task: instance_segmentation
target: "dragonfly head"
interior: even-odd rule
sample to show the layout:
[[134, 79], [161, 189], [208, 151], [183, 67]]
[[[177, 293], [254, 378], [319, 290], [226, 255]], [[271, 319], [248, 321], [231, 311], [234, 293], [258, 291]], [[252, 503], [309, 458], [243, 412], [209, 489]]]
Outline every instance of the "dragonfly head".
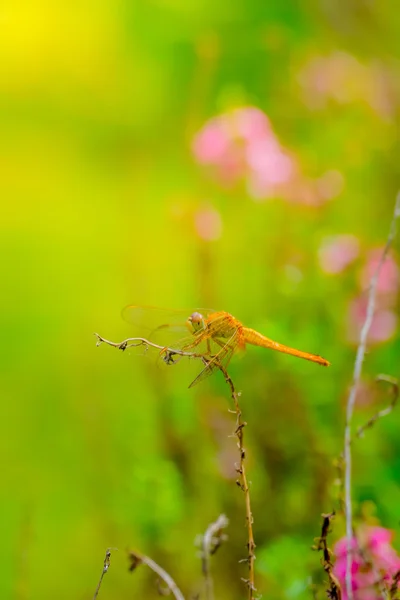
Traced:
[[194, 312], [188, 319], [189, 324], [190, 324], [194, 334], [198, 332], [206, 329], [206, 326], [204, 318], [200, 313], [196, 312]]

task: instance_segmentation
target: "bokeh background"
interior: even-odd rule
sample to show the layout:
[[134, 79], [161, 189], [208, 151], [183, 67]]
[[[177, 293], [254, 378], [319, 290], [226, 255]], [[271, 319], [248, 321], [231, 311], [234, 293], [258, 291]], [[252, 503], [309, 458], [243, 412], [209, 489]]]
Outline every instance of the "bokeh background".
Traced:
[[[229, 516], [228, 540], [212, 561], [217, 598], [244, 598], [245, 565], [237, 562], [247, 554], [243, 496], [235, 483], [236, 450], [229, 393], [219, 373], [192, 390], [186, 389], [198, 366], [184, 363], [162, 370], [154, 358], [96, 346], [93, 331], [120, 342], [133, 330], [121, 317], [121, 308], [130, 303], [180, 308], [204, 306], [225, 310], [278, 341], [325, 356], [333, 363], [330, 369], [253, 347], [232, 363], [230, 372], [241, 392], [257, 548], [256, 582], [259, 592], [270, 598], [308, 598], [324, 579], [319, 556], [309, 549], [320, 528], [320, 513], [340, 508], [340, 487], [334, 461], [342, 449], [345, 404], [370, 277], [387, 234], [399, 181], [399, 14], [397, 2], [312, 0], [308, 2], [199, 0], [150, 0], [56, 3], [45, 0], [5, 2], [0, 7], [1, 231], [2, 412], [0, 422], [1, 566], [0, 597], [6, 599], [92, 598], [107, 547], [116, 547], [100, 598], [158, 597], [153, 575], [143, 568], [129, 575], [126, 547], [149, 554], [172, 574], [187, 598], [201, 591], [201, 570], [194, 539], [222, 512]], [[356, 520], [378, 523], [399, 533], [400, 479], [399, 415], [395, 412], [354, 445], [354, 507]], [[378, 285], [378, 305], [354, 421], [362, 424], [388, 400], [387, 390], [375, 387], [374, 378], [380, 372], [398, 376], [398, 243], [394, 245]], [[343, 519], [337, 516], [331, 542], [343, 535]]]

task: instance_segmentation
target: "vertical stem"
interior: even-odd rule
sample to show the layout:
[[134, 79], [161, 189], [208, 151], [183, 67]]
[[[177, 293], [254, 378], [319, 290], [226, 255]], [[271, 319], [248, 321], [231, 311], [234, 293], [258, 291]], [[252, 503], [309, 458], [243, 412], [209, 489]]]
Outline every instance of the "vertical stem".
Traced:
[[353, 600], [351, 569], [352, 558], [351, 554], [353, 533], [352, 528], [352, 508], [351, 485], [352, 466], [351, 445], [351, 426], [357, 389], [360, 379], [363, 361], [365, 356], [368, 335], [373, 319], [375, 308], [377, 285], [381, 269], [383, 265], [390, 247], [396, 234], [396, 223], [397, 219], [400, 215], [400, 192], [397, 196], [389, 233], [386, 244], [381, 256], [376, 270], [371, 280], [369, 291], [366, 317], [360, 335], [360, 340], [357, 350], [353, 373], [353, 380], [347, 403], [344, 448], [345, 474], [345, 507], [346, 527], [347, 549], [346, 572], [346, 593], [349, 600]]
[[238, 440], [237, 444], [240, 456], [239, 465], [236, 470], [239, 476], [237, 483], [244, 493], [245, 497], [246, 523], [247, 521], [248, 540], [247, 544], [248, 552], [247, 560], [249, 569], [249, 578], [244, 580], [248, 587], [248, 600], [254, 600], [255, 584], [254, 564], [255, 558], [254, 552], [256, 545], [254, 540], [253, 527], [253, 519], [251, 507], [250, 491], [247, 478], [245, 464], [246, 453], [245, 452], [243, 431], [247, 423], [242, 420], [242, 414], [239, 402], [239, 395], [236, 391], [232, 380], [225, 368], [221, 365], [218, 366], [224, 375], [226, 381], [230, 388], [232, 398], [234, 402], [236, 417], [236, 425], [235, 434]]
[[204, 579], [205, 596], [207, 600], [214, 600], [213, 582], [210, 570], [210, 557], [217, 549], [221, 544], [224, 539], [223, 529], [228, 526], [228, 520], [224, 514], [221, 514], [216, 521], [210, 524], [207, 528], [202, 538], [201, 546], [202, 550], [201, 558], [202, 560], [202, 571]]
[[96, 600], [98, 596], [103, 579], [104, 576], [108, 571], [110, 564], [111, 553], [111, 549], [109, 547], [106, 551], [106, 552], [103, 565], [103, 569], [98, 583], [92, 600]]

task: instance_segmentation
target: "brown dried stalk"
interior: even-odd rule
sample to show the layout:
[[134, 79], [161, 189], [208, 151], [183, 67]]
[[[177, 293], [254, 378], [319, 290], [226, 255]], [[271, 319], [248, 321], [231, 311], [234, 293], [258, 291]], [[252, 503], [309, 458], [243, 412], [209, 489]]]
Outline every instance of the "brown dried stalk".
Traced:
[[352, 521], [351, 475], [351, 444], [352, 434], [351, 430], [356, 394], [361, 375], [362, 367], [366, 351], [368, 334], [373, 320], [377, 287], [380, 272], [396, 233], [397, 220], [400, 215], [400, 192], [396, 199], [394, 211], [386, 244], [381, 256], [376, 270], [371, 280], [369, 289], [366, 318], [361, 331], [359, 344], [357, 350], [353, 373], [353, 380], [347, 403], [344, 443], [345, 492], [345, 505], [347, 552], [346, 575], [346, 591], [348, 600], [353, 600], [353, 594], [351, 582], [351, 542], [353, 534]]
[[132, 551], [128, 551], [128, 557], [130, 562], [129, 569], [132, 573], [140, 564], [146, 564], [152, 571], [158, 575], [161, 580], [165, 583], [169, 591], [172, 593], [176, 600], [185, 600], [183, 595], [174, 581], [171, 576], [154, 561], [150, 558], [144, 555], [141, 555]]
[[215, 553], [221, 545], [227, 538], [223, 531], [227, 526], [229, 522], [227, 518], [224, 514], [221, 514], [216, 521], [210, 524], [201, 538], [201, 551], [202, 571], [204, 579], [204, 584], [206, 600], [213, 600], [213, 583], [210, 571], [210, 556], [214, 555]]
[[313, 550], [322, 551], [322, 559], [321, 561], [324, 569], [328, 576], [329, 582], [329, 588], [327, 591], [328, 598], [332, 600], [341, 600], [342, 596], [341, 587], [339, 581], [333, 573], [332, 553], [327, 544], [327, 537], [330, 532], [330, 524], [336, 513], [333, 512], [328, 514], [322, 514], [323, 520], [322, 524], [321, 535], [313, 541], [317, 542], [312, 548]]
[[163, 360], [168, 364], [174, 364], [174, 356], [193, 358], [200, 359], [206, 366], [208, 362], [204, 355], [171, 348], [157, 344], [151, 341], [141, 337], [128, 338], [121, 342], [113, 342], [104, 338], [97, 333], [93, 333], [97, 338], [96, 346], [99, 346], [103, 343], [124, 351], [130, 348], [143, 346], [146, 351], [149, 347], [159, 350], [163, 353]]
[[395, 407], [397, 403], [399, 395], [399, 384], [397, 379], [388, 375], [382, 374], [376, 377], [376, 382], [385, 382], [390, 384], [392, 396], [392, 400], [388, 406], [374, 414], [364, 425], [358, 428], [357, 433], [357, 437], [359, 438], [363, 436], [366, 429], [370, 428], [374, 425], [376, 421], [385, 416], [391, 413]]
[[389, 598], [392, 600], [398, 599], [399, 597], [399, 592], [400, 574], [400, 570], [394, 574], [392, 584], [389, 591]]
[[[215, 366], [222, 372], [229, 387], [234, 404], [236, 417], [236, 425], [234, 434], [237, 438], [237, 444], [239, 451], [239, 462], [236, 470], [239, 476], [236, 484], [244, 491], [245, 499], [246, 521], [247, 522], [248, 538], [247, 546], [248, 550], [248, 557], [244, 560], [248, 563], [249, 571], [249, 578], [241, 578], [247, 585], [249, 592], [248, 596], [249, 600], [254, 600], [255, 585], [254, 564], [255, 556], [254, 551], [256, 546], [254, 541], [253, 526], [253, 518], [251, 509], [250, 492], [245, 469], [245, 458], [246, 456], [243, 439], [243, 431], [247, 423], [242, 420], [242, 414], [239, 402], [240, 393], [236, 392], [233, 382], [226, 369], [222, 364], [216, 361]], [[151, 347], [161, 351], [163, 353], [164, 361], [168, 364], [173, 364], [175, 356], [199, 359], [206, 367], [210, 362], [205, 355], [176, 349], [159, 345], [144, 338], [138, 337], [130, 338], [118, 343], [112, 342], [95, 333], [97, 340], [97, 347], [103, 343], [124, 351], [129, 348], [142, 346], [146, 349]]]
[[[354, 441], [364, 436], [366, 430], [373, 427], [377, 421], [391, 413], [397, 404], [400, 392], [398, 379], [386, 374], [380, 374], [375, 379], [376, 382], [387, 382], [391, 387], [390, 391], [392, 396], [392, 399], [389, 405], [375, 413], [365, 424], [359, 427], [356, 434], [351, 437], [350, 444], [353, 444]], [[345, 511], [344, 490], [344, 458], [343, 453], [333, 462], [338, 474], [336, 481], [339, 487], [339, 499], [340, 509], [343, 513]]]
[[97, 586], [92, 600], [96, 600], [97, 597], [103, 580], [104, 575], [107, 573], [110, 565], [111, 550], [109, 547], [106, 551], [106, 552], [103, 565], [103, 569]]
[[242, 414], [239, 402], [239, 398], [240, 394], [236, 391], [232, 380], [225, 368], [219, 364], [219, 368], [224, 375], [226, 381], [230, 388], [232, 398], [234, 402], [236, 418], [236, 423], [235, 434], [237, 438], [237, 444], [239, 451], [239, 463], [236, 469], [238, 476], [237, 484], [244, 493], [245, 497], [246, 517], [248, 536], [247, 549], [248, 547], [248, 555], [246, 559], [249, 569], [249, 575], [248, 579], [241, 578], [248, 587], [249, 592], [248, 596], [249, 600], [254, 600], [255, 584], [254, 566], [255, 556], [254, 552], [256, 545], [254, 541], [253, 526], [253, 518], [251, 508], [250, 491], [247, 479], [245, 465], [246, 452], [244, 446], [243, 433], [244, 427], [248, 424], [242, 418]]

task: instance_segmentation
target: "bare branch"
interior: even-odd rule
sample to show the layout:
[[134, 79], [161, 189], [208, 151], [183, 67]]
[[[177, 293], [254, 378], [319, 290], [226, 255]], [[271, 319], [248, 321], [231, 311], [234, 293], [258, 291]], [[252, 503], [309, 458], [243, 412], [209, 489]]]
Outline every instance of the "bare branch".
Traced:
[[160, 345], [141, 337], [128, 338], [121, 342], [113, 342], [104, 338], [97, 333], [93, 333], [97, 338], [96, 346], [99, 346], [103, 343], [124, 351], [130, 348], [143, 346], [145, 349], [152, 348], [159, 350], [163, 355], [163, 360], [168, 364], [174, 364], [174, 356], [194, 358], [200, 359], [204, 364], [204, 354], [198, 354]]
[[244, 446], [243, 434], [244, 428], [247, 424], [242, 418], [242, 414], [239, 402], [240, 393], [236, 392], [233, 382], [226, 369], [220, 364], [219, 368], [224, 375], [226, 381], [230, 388], [232, 398], [234, 402], [236, 418], [236, 423], [235, 434], [238, 440], [237, 444], [239, 451], [239, 463], [236, 469], [238, 475], [237, 484], [244, 493], [245, 497], [246, 517], [248, 536], [247, 549], [248, 547], [248, 555], [246, 559], [249, 569], [249, 578], [243, 580], [248, 587], [249, 592], [248, 596], [249, 600], [254, 600], [255, 585], [254, 562], [256, 558], [254, 552], [256, 545], [254, 540], [253, 527], [253, 518], [251, 508], [250, 491], [247, 479], [245, 465], [246, 452]]
[[377, 382], [388, 382], [391, 386], [391, 390], [393, 398], [390, 404], [386, 408], [382, 409], [376, 413], [362, 426], [358, 428], [357, 433], [357, 437], [362, 437], [366, 429], [370, 428], [374, 425], [377, 420], [391, 413], [395, 407], [397, 403], [399, 395], [399, 384], [397, 379], [393, 377], [386, 375], [379, 375], [376, 379]]
[[229, 522], [227, 518], [224, 514], [221, 514], [216, 521], [210, 524], [201, 539], [202, 572], [204, 577], [206, 600], [213, 600], [213, 583], [210, 571], [209, 560], [210, 556], [214, 554], [225, 540], [227, 536], [222, 531], [227, 527]]
[[381, 256], [376, 270], [371, 280], [368, 297], [367, 312], [365, 320], [360, 335], [360, 340], [357, 350], [353, 373], [353, 379], [347, 403], [344, 449], [345, 475], [345, 505], [347, 550], [346, 579], [346, 592], [349, 600], [353, 600], [353, 595], [351, 581], [351, 554], [352, 526], [351, 469], [351, 431], [352, 419], [357, 389], [359, 383], [366, 350], [368, 334], [371, 326], [374, 314], [378, 279], [387, 254], [396, 234], [397, 219], [400, 215], [400, 192], [396, 199], [393, 217], [391, 222], [390, 229], [386, 244]]
[[[351, 436], [350, 444], [353, 444], [355, 440], [364, 436], [366, 430], [374, 425], [376, 421], [392, 412], [398, 402], [399, 394], [400, 393], [398, 380], [392, 376], [381, 374], [376, 377], [375, 382], [385, 382], [391, 385], [392, 400], [388, 406], [374, 414], [363, 426], [359, 427], [355, 435]], [[344, 492], [344, 456], [342, 452], [341, 454], [334, 462], [337, 472], [337, 476], [336, 483], [339, 489], [338, 496], [340, 511], [344, 513], [345, 509]]]
[[103, 569], [97, 586], [92, 600], [96, 600], [103, 580], [104, 575], [107, 573], [110, 565], [111, 550], [109, 547], [106, 551], [106, 552], [104, 560]]
[[391, 586], [389, 592], [389, 596], [391, 600], [396, 600], [394, 599], [399, 598], [398, 592], [398, 588], [400, 581], [400, 570], [398, 571], [397, 571], [393, 577], [392, 585]]
[[329, 588], [327, 591], [328, 598], [332, 600], [341, 600], [342, 596], [341, 587], [338, 579], [333, 573], [332, 553], [327, 544], [327, 537], [330, 532], [330, 524], [336, 513], [332, 512], [332, 513], [322, 515], [323, 519], [321, 531], [321, 535], [313, 541], [317, 542], [312, 548], [313, 550], [322, 551], [322, 565], [329, 578]]
[[171, 576], [154, 561], [150, 558], [144, 555], [137, 554], [131, 550], [128, 555], [130, 561], [130, 565], [129, 569], [132, 573], [140, 564], [145, 564], [155, 573], [159, 576], [159, 577], [166, 585], [175, 598], [177, 600], [185, 600], [183, 595], [174, 581]]
[[[254, 564], [255, 556], [254, 551], [256, 546], [254, 541], [253, 526], [253, 518], [251, 508], [249, 485], [247, 479], [245, 467], [245, 449], [243, 443], [243, 431], [246, 424], [242, 419], [242, 414], [239, 403], [239, 395], [236, 391], [232, 380], [224, 366], [216, 360], [215, 365], [223, 374], [231, 392], [231, 396], [234, 402], [236, 419], [235, 435], [238, 441], [237, 444], [239, 451], [239, 462], [236, 470], [239, 476], [236, 484], [241, 488], [245, 496], [246, 518], [248, 534], [248, 540], [247, 544], [248, 552], [246, 559], [249, 569], [249, 579], [243, 579], [247, 586], [249, 591], [249, 600], [254, 600], [254, 591], [256, 591], [254, 580]], [[176, 362], [175, 357], [186, 357], [198, 359], [206, 366], [210, 364], [210, 357], [200, 353], [190, 352], [159, 345], [144, 338], [138, 337], [130, 338], [118, 343], [112, 342], [95, 333], [97, 340], [97, 347], [103, 343], [124, 351], [129, 348], [143, 346], [145, 349], [150, 348], [154, 348], [160, 351], [164, 361], [168, 364], [173, 364]], [[213, 356], [213, 361], [217, 358]]]

